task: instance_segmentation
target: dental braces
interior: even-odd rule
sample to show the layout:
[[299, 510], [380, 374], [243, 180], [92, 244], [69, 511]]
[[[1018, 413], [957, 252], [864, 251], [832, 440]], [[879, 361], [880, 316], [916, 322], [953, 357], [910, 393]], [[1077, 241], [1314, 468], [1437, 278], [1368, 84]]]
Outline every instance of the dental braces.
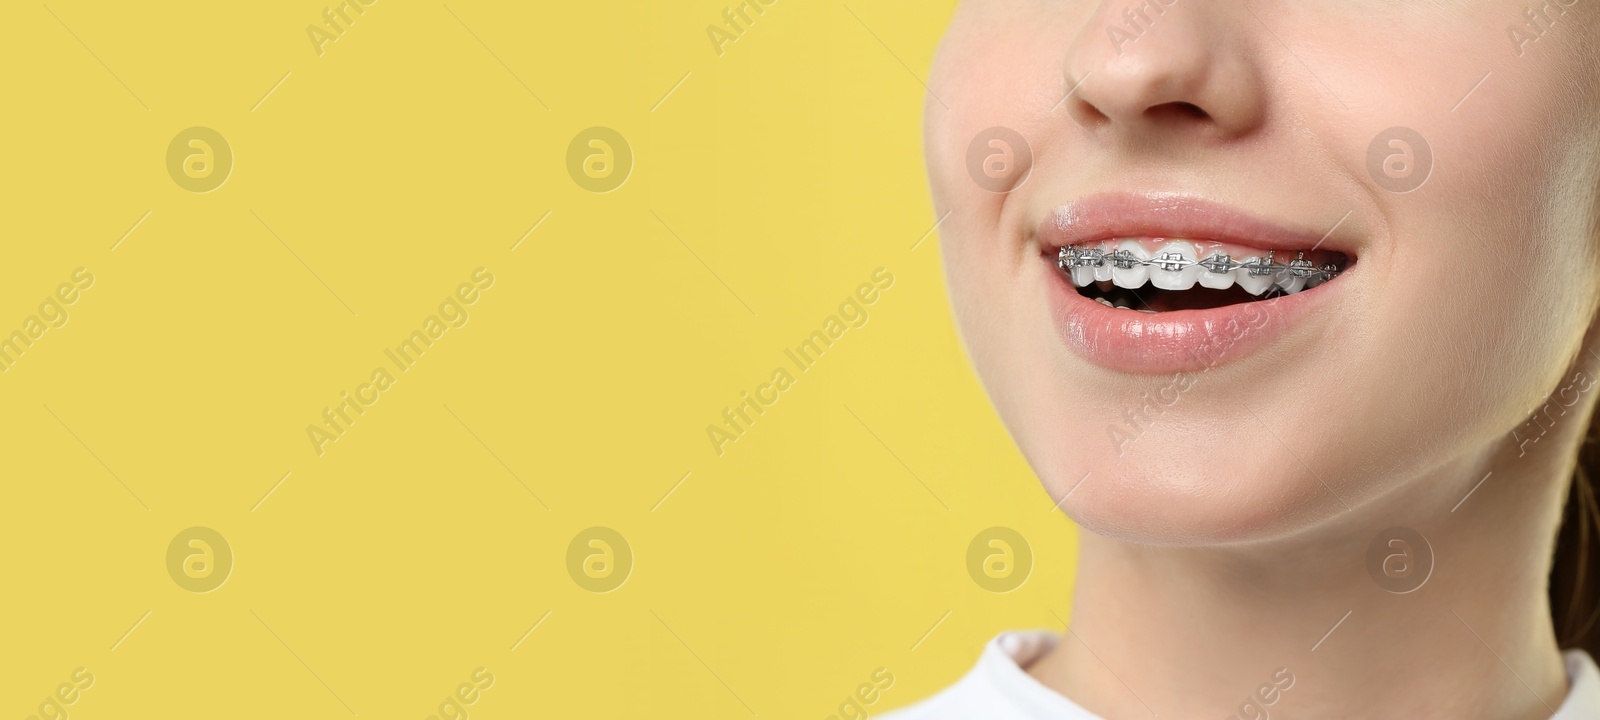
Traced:
[[1058, 253], [1058, 267], [1066, 272], [1075, 268], [1102, 267], [1109, 262], [1114, 268], [1129, 269], [1143, 265], [1177, 273], [1190, 266], [1200, 266], [1215, 274], [1224, 274], [1243, 267], [1250, 276], [1265, 276], [1284, 271], [1292, 277], [1305, 278], [1309, 286], [1329, 281], [1339, 274], [1340, 269], [1334, 262], [1319, 266], [1304, 258], [1304, 251], [1297, 252], [1296, 258], [1286, 264], [1275, 262], [1273, 250], [1269, 250], [1265, 258], [1255, 257], [1242, 261], [1233, 260], [1227, 253], [1214, 252], [1203, 260], [1193, 260], [1176, 251], [1164, 251], [1149, 259], [1140, 258], [1132, 250], [1120, 249], [1109, 252], [1100, 248], [1082, 248], [1075, 246], [1062, 246]]

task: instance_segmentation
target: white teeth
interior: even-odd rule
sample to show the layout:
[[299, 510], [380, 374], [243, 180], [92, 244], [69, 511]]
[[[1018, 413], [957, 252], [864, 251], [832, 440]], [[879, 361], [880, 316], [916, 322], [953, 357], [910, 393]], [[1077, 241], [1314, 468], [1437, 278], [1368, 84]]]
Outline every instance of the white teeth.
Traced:
[[1188, 263], [1179, 270], [1165, 270], [1158, 264], [1149, 267], [1150, 282], [1158, 289], [1181, 291], [1192, 288], [1200, 272], [1210, 272], [1193, 263], [1197, 260], [1193, 244], [1182, 241], [1174, 241], [1167, 244], [1153, 256], [1158, 261], [1171, 258], [1175, 255]]
[[1108, 307], [1114, 307], [1112, 303], [1108, 300], [1103, 297], [1095, 297], [1095, 301], [1100, 302], [1099, 303]]
[[[1114, 267], [1111, 278], [1117, 286], [1129, 289], [1137, 289], [1143, 286], [1150, 278], [1150, 268], [1142, 264], [1136, 264], [1131, 268]], [[1143, 247], [1142, 243], [1136, 240], [1125, 240], [1117, 245], [1116, 250], [1131, 252], [1137, 259], [1146, 260], [1150, 257]], [[1112, 261], [1108, 260], [1107, 265], [1115, 265]]]
[[1214, 289], [1227, 289], [1232, 287], [1235, 282], [1235, 276], [1238, 271], [1231, 271], [1223, 273], [1215, 273], [1202, 268], [1197, 277], [1198, 283], [1204, 287]]
[[[1151, 253], [1139, 239], [1109, 240], [1087, 250], [1076, 246], [1061, 249], [1060, 262], [1067, 270], [1072, 283], [1078, 287], [1096, 286], [1104, 294], [1118, 287], [1137, 291], [1148, 283], [1158, 289], [1170, 291], [1190, 291], [1197, 283], [1204, 288], [1222, 290], [1237, 286], [1253, 295], [1297, 293], [1327, 281], [1327, 270], [1313, 271], [1310, 278], [1297, 276], [1292, 268], [1283, 268], [1287, 261], [1274, 258], [1272, 254], [1233, 257], [1212, 250], [1205, 258], [1199, 257], [1194, 244], [1186, 240], [1165, 240], [1158, 251]], [[1279, 269], [1264, 275], [1250, 274], [1252, 268], [1270, 263]], [[1119, 256], [1137, 259], [1132, 267], [1118, 267]], [[1211, 266], [1234, 268], [1222, 273], [1212, 272]], [[1310, 262], [1296, 259], [1309, 269]]]
[[1251, 275], [1246, 268], [1240, 268], [1232, 271], [1228, 274], [1234, 275], [1236, 283], [1243, 289], [1254, 295], [1260, 295], [1266, 292], [1273, 284], [1273, 275]]

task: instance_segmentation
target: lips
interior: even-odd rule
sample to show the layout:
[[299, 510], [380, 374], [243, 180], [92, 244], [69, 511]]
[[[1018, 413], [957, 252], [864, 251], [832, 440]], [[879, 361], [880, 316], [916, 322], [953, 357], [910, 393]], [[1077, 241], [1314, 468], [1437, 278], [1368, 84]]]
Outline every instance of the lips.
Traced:
[[1312, 267], [1338, 266], [1338, 275], [1349, 275], [1356, 257], [1352, 239], [1327, 232], [1291, 229], [1217, 203], [1173, 195], [1094, 195], [1055, 210], [1039, 227], [1036, 237], [1053, 317], [1061, 338], [1072, 351], [1095, 365], [1119, 372], [1152, 374], [1201, 371], [1246, 356], [1294, 331], [1337, 299], [1346, 282], [1315, 277], [1310, 283], [1286, 270], [1269, 276], [1252, 276], [1244, 267], [1216, 274], [1193, 263], [1180, 272], [1159, 269], [1059, 268], [1063, 248], [1129, 248], [1140, 259], [1160, 257], [1159, 250], [1144, 253], [1140, 248], [1185, 250], [1185, 260], [1198, 261], [1219, 253], [1237, 263], [1269, 258], [1283, 266], [1292, 258], [1313, 259]]

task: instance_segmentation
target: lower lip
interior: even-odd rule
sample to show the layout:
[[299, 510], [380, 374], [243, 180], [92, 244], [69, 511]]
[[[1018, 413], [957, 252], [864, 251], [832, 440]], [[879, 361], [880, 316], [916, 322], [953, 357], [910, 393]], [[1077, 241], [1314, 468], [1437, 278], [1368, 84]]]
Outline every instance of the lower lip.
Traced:
[[1051, 256], [1044, 263], [1054, 323], [1066, 346], [1091, 363], [1110, 370], [1128, 373], [1165, 374], [1201, 371], [1248, 356], [1298, 326], [1327, 301], [1342, 283], [1330, 282], [1296, 294], [1202, 310], [1181, 310], [1151, 313], [1108, 307], [1079, 294], [1069, 278], [1056, 267]]

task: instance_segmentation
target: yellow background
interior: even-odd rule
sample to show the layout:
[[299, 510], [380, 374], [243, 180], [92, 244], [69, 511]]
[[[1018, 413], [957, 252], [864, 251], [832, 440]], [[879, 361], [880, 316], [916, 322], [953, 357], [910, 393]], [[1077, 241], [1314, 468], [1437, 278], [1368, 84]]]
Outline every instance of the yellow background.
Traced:
[[[425, 717], [480, 665], [497, 680], [469, 710], [473, 717], [825, 718], [880, 666], [896, 676], [872, 714], [924, 697], [964, 673], [990, 635], [1009, 626], [1063, 627], [1076, 537], [1010, 443], [968, 366], [948, 313], [937, 246], [931, 209], [921, 162], [922, 82], [951, 9], [948, 3], [778, 1], [718, 57], [705, 28], [721, 24], [725, 2], [373, 3], [319, 58], [307, 36], [327, 3], [132, 3], [55, 0], [10, 5], [0, 30], [7, 155], [0, 276], [0, 334], [17, 330], [73, 268], [87, 267], [97, 281], [0, 379], [5, 600], [0, 629], [0, 713], [23, 719], [80, 665], [97, 680], [69, 710], [73, 717]], [[770, 375], [879, 266], [895, 275], [864, 327], [852, 329], [720, 458], [705, 429]], [[480, 266], [497, 280], [438, 343], [319, 457], [305, 433]], [[966, 546], [979, 531], [1000, 524], [1023, 533], [1036, 558], [1028, 581], [1007, 595], [983, 591], [967, 573]], [[592, 125], [621, 132], [636, 156], [628, 182], [606, 195], [583, 191], [566, 171], [567, 143]], [[168, 175], [164, 153], [176, 134], [195, 125], [217, 130], [235, 153], [230, 178], [209, 194], [185, 191]], [[230, 578], [206, 595], [179, 588], [164, 564], [168, 542], [193, 525], [216, 529], [236, 554]], [[593, 525], [616, 529], [635, 553], [628, 581], [606, 595], [581, 589], [565, 568], [568, 541]]]

